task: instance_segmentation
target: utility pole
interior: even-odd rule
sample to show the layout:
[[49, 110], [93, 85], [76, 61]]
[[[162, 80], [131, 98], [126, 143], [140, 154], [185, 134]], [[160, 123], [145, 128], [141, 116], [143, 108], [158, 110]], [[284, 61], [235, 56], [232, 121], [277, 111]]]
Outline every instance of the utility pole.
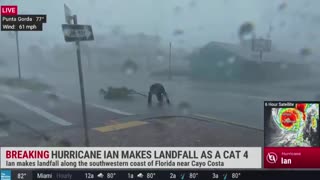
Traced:
[[17, 54], [18, 68], [18, 72], [19, 80], [21, 80], [21, 74], [20, 59], [20, 55], [19, 44], [19, 40], [18, 31], [16, 31], [16, 42]]
[[170, 41], [169, 46], [169, 74], [168, 79], [171, 80], [172, 79], [171, 68], [171, 53], [172, 45]]

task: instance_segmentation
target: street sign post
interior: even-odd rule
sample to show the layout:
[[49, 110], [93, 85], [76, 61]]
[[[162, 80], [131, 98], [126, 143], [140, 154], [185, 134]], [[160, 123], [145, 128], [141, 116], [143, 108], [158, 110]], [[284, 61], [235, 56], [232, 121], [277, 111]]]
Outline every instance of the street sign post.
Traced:
[[263, 53], [266, 52], [270, 52], [271, 50], [271, 44], [272, 44], [271, 40], [267, 39], [259, 38], [260, 39], [253, 38], [252, 41], [252, 51], [257, 52], [261, 53], [260, 54], [260, 60], [262, 60]]
[[172, 54], [171, 56], [172, 45], [170, 41], [169, 46], [169, 74], [168, 79], [171, 80], [172, 79], [171, 66], [171, 58]]
[[[83, 126], [84, 130], [85, 146], [90, 146], [88, 134], [87, 116], [85, 94], [82, 68], [81, 56], [80, 45], [80, 41], [94, 40], [91, 26], [87, 25], [78, 25], [77, 22], [77, 16], [71, 14], [71, 10], [65, 5], [65, 14], [67, 23], [71, 24], [63, 24], [62, 28], [66, 42], [75, 42], [76, 48], [78, 66], [79, 78], [82, 106]], [[69, 22], [67, 17], [72, 17], [72, 18]], [[72, 19], [74, 24], [70, 23]]]

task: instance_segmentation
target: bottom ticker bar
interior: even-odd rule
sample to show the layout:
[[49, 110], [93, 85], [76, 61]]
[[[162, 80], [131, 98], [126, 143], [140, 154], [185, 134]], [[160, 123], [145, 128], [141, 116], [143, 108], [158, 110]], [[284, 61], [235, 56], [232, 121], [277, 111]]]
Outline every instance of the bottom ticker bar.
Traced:
[[[129, 180], [133, 179], [144, 180], [167, 180], [165, 179], [188, 180], [192, 179], [196, 180], [219, 179], [225, 180], [232, 179], [239, 179], [243, 180], [250, 179], [268, 180], [287, 179], [318, 179], [320, 176], [320, 171], [278, 171], [259, 170], [241, 171], [236, 170], [232, 171], [216, 171], [212, 170], [202, 171], [156, 171], [158, 170], [150, 171], [139, 170], [131, 171], [124, 171], [100, 170], [88, 171], [84, 170], [80, 171], [65, 171], [39, 170], [35, 171], [27, 170], [15, 170], [11, 172], [8, 170], [1, 170], [1, 176], [1, 180], [9, 179], [16, 180], [32, 180], [41, 180], [45, 179], [56, 180], [60, 179], [75, 180]], [[6, 177], [2, 176], [2, 175], [6, 175]]]

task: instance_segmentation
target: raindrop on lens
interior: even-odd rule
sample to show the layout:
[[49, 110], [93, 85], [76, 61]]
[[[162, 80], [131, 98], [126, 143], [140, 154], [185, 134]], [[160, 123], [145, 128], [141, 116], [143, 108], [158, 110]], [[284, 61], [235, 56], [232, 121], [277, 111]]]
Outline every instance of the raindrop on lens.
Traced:
[[253, 36], [254, 31], [254, 27], [253, 23], [249, 22], [245, 22], [247, 23], [242, 24], [239, 29], [238, 33], [240, 40], [247, 40], [252, 38]]
[[231, 77], [232, 75], [232, 70], [231, 69], [226, 71], [226, 75], [227, 77]]
[[135, 72], [133, 68], [129, 67], [125, 68], [125, 74], [128, 75], [133, 75]]
[[300, 51], [301, 56], [306, 57], [311, 55], [312, 54], [312, 50], [309, 48], [302, 48]]
[[162, 56], [157, 56], [156, 58], [158, 62], [162, 63], [163, 61], [164, 63], [164, 57]]
[[231, 58], [230, 56], [227, 60], [227, 61], [229, 64], [233, 64], [235, 61], [236, 59], [233, 55]]
[[187, 102], [181, 102], [178, 106], [179, 110], [182, 114], [186, 115], [191, 113], [191, 105]]
[[123, 64], [122, 69], [123, 73], [127, 75], [132, 75], [136, 73], [138, 68], [138, 66], [135, 62], [130, 59], [129, 59]]
[[221, 68], [224, 66], [224, 62], [223, 61], [219, 61], [217, 64], [218, 67]]
[[281, 11], [286, 9], [287, 7], [287, 3], [286, 2], [282, 2], [278, 7], [278, 10]]
[[280, 67], [282, 69], [287, 69], [288, 65], [286, 64], [281, 64]]

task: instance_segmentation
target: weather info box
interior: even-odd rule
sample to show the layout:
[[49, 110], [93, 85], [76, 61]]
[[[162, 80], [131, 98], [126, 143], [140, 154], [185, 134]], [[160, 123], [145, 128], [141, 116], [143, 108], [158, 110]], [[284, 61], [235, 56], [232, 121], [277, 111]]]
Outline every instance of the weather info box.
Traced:
[[1, 15], [1, 31], [42, 31], [43, 29], [43, 24], [47, 22], [47, 16], [43, 14], [39, 15], [32, 14], [32, 15], [19, 14], [18, 11], [18, 6], [14, 5], [2, 5], [1, 7], [0, 5]]
[[320, 143], [319, 110], [319, 102], [298, 102], [294, 101], [288, 102], [276, 102], [266, 101], [264, 104], [264, 113], [265, 133], [264, 137], [265, 141], [264, 154], [264, 168], [320, 168]]

